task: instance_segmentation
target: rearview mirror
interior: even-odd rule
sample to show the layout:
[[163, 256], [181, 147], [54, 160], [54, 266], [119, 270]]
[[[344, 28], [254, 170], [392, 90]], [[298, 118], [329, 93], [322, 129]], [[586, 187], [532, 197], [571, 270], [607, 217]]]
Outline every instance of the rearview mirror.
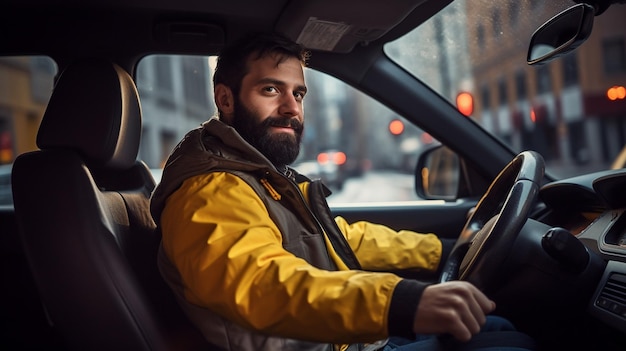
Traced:
[[595, 12], [593, 6], [584, 3], [580, 3], [561, 12], [546, 22], [533, 33], [530, 43], [527, 58], [528, 65], [542, 64], [568, 53], [582, 44], [589, 36], [592, 29]]

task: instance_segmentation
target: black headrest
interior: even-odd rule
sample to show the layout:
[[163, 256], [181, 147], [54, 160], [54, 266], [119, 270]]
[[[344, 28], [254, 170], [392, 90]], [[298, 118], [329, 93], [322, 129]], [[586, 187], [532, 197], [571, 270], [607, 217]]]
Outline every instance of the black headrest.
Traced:
[[67, 148], [72, 149], [82, 155], [90, 166], [112, 168], [127, 168], [133, 165], [137, 156], [141, 132], [141, 109], [137, 89], [130, 75], [119, 66], [106, 60], [86, 59], [69, 65], [62, 73], [58, 79], [41, 123], [37, 137], [37, 146], [42, 149], [52, 149]]

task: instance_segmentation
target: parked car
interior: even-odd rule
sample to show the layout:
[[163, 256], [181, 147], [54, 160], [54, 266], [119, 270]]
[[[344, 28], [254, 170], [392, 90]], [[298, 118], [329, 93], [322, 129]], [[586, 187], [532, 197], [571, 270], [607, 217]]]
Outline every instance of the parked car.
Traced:
[[[0, 6], [0, 134], [6, 137], [0, 151], [10, 166], [13, 205], [0, 206], [1, 262], [3, 275], [1, 339], [5, 349], [88, 350], [180, 350], [213, 349], [185, 317], [157, 271], [155, 259], [160, 239], [148, 212], [149, 198], [162, 163], [184, 134], [214, 114], [210, 76], [221, 47], [255, 31], [279, 31], [311, 49], [307, 72], [306, 123], [302, 149], [308, 161], [317, 158], [315, 144], [332, 145], [350, 156], [364, 173], [357, 193], [390, 192], [406, 171], [406, 159], [417, 159], [412, 179], [419, 201], [378, 202], [370, 205], [342, 203], [331, 210], [349, 221], [362, 220], [458, 239], [441, 276], [419, 276], [430, 282], [455, 279], [471, 280], [497, 302], [496, 312], [539, 341], [542, 350], [625, 350], [626, 338], [626, 170], [609, 168], [625, 140], [626, 99], [619, 94], [626, 81], [626, 7], [621, 0], [387, 0], [256, 1], [252, 0], [128, 0], [124, 1], [6, 0]], [[404, 129], [390, 133], [389, 122], [402, 119]], [[532, 49], [541, 44], [552, 47], [535, 56]], [[463, 93], [462, 107], [455, 99]]]

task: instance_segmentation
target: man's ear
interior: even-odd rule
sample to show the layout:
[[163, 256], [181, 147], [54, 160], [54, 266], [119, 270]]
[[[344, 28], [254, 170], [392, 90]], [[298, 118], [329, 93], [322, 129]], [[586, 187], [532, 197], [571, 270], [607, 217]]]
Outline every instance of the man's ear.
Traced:
[[233, 114], [234, 108], [234, 96], [231, 88], [225, 85], [220, 83], [215, 86], [214, 91], [214, 97], [216, 105], [218, 109], [224, 117], [229, 117]]

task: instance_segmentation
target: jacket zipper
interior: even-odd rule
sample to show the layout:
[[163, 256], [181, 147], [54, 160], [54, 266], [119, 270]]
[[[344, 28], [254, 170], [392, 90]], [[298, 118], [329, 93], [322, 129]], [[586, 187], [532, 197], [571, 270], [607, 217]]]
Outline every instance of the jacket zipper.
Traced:
[[[348, 243], [342, 235], [341, 238], [337, 238], [327, 231], [326, 231], [314, 212], [306, 201], [297, 183], [288, 176], [278, 173], [283, 177], [294, 187], [301, 203], [314, 221], [319, 231], [328, 238], [335, 251], [344, 264], [353, 269], [360, 269], [360, 265], [350, 248]], [[309, 184], [309, 191], [315, 183], [311, 181]], [[327, 256], [332, 263], [330, 256], [327, 250]], [[344, 255], [344, 254], [351, 256], [348, 260]], [[266, 171], [266, 175], [269, 175], [270, 171]], [[350, 264], [349, 262], [354, 262], [354, 264]], [[356, 263], [356, 267], [352, 267], [355, 265]]]

